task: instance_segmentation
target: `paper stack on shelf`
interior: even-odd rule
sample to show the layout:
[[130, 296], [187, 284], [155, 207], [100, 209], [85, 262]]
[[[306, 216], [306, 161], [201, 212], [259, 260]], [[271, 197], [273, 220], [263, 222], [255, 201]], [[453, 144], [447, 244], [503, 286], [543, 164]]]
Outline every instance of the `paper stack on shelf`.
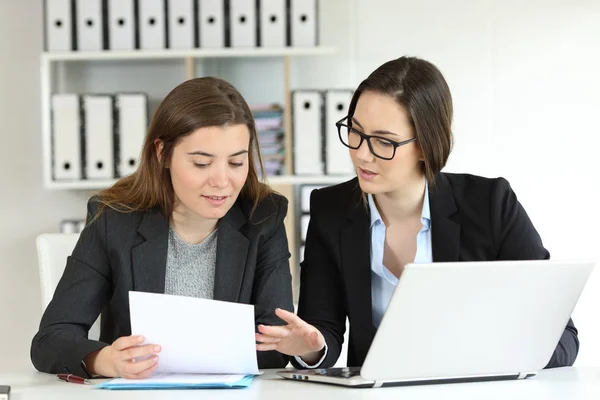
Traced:
[[256, 105], [251, 107], [255, 122], [258, 135], [258, 142], [262, 157], [266, 175], [268, 176], [284, 174], [285, 164], [284, 124], [283, 109], [280, 105], [275, 104], [273, 105]]

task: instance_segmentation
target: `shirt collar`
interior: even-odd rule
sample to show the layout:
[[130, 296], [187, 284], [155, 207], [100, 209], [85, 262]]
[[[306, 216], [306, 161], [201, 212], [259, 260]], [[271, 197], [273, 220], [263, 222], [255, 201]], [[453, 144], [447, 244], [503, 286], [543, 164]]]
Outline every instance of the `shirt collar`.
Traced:
[[[429, 197], [428, 182], [426, 181], [425, 193], [424, 198], [422, 212], [421, 217], [421, 221], [424, 228], [429, 229], [431, 225], [431, 221], [430, 204]], [[374, 198], [372, 194], [367, 194], [368, 202], [370, 213], [370, 228], [379, 223], [383, 223], [381, 216], [379, 212], [375, 203]]]

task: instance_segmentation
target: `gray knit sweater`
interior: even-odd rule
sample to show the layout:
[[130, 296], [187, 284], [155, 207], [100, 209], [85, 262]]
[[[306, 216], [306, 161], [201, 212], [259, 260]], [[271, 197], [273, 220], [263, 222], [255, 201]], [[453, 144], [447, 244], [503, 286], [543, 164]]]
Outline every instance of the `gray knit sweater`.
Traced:
[[165, 294], [169, 294], [209, 299], [213, 298], [215, 274], [217, 242], [217, 230], [213, 231], [205, 240], [198, 244], [190, 244], [181, 239], [171, 227], [169, 230], [168, 249], [165, 279]]

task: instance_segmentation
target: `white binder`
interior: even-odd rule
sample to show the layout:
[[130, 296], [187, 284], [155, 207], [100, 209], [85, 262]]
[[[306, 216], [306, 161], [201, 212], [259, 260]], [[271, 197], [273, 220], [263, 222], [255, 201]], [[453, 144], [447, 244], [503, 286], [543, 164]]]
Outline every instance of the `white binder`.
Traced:
[[136, 25], [134, 5], [134, 0], [108, 0], [107, 20], [108, 30], [108, 36], [109, 48], [112, 50], [132, 50], [136, 48], [135, 37]]
[[82, 51], [98, 51], [104, 49], [103, 33], [104, 29], [103, 12], [102, 0], [76, 0], [76, 24], [77, 50]]
[[323, 185], [302, 185], [300, 191], [300, 208], [302, 213], [309, 213], [310, 209], [310, 197], [313, 190], [318, 189], [324, 187]]
[[68, 51], [73, 50], [73, 43], [74, 23], [72, 13], [73, 12], [71, 0], [45, 0], [45, 21], [46, 51]]
[[84, 114], [85, 161], [85, 175], [87, 179], [110, 179], [114, 177], [114, 146], [113, 115], [113, 97], [108, 95], [83, 95], [82, 102]]
[[310, 215], [306, 214], [308, 215], [302, 215], [300, 218], [300, 235], [301, 241], [303, 244], [306, 240], [309, 222], [310, 220]]
[[294, 172], [299, 175], [323, 175], [323, 163], [322, 156], [323, 152], [322, 141], [322, 115], [323, 99], [322, 94], [318, 91], [307, 91], [293, 91], [293, 116], [292, 120], [293, 126], [294, 168]]
[[349, 149], [341, 143], [336, 125], [336, 122], [347, 116], [349, 106], [353, 93], [351, 90], [329, 90], [325, 92], [325, 168], [326, 174], [350, 175], [354, 173], [354, 168], [349, 153]]
[[54, 94], [51, 99], [52, 122], [53, 160], [53, 180], [80, 180], [82, 176], [81, 135], [80, 100], [78, 94]]
[[137, 168], [139, 164], [139, 160], [148, 123], [147, 100], [147, 95], [140, 93], [122, 93], [116, 95], [115, 104], [118, 117], [117, 123], [119, 148], [119, 152], [117, 168], [118, 176], [120, 177], [128, 175], [134, 172]]
[[194, 0], [167, 0], [167, 4], [169, 48], [178, 49], [190, 49], [195, 47], [194, 26]]
[[225, 9], [224, 0], [198, 0], [198, 22], [197, 24], [199, 32], [199, 48], [221, 48], [225, 47]]
[[257, 17], [256, 0], [230, 0], [229, 19], [229, 23], [231, 35], [231, 47], [239, 48], [240, 47], [255, 47], [257, 39]]
[[138, 2], [139, 8], [139, 18], [138, 22], [140, 42], [140, 49], [162, 49], [166, 48], [166, 31], [165, 0], [144, 0]]
[[287, 21], [286, 0], [260, 0], [259, 18], [260, 30], [260, 47], [285, 47], [287, 43], [286, 36]]
[[317, 0], [290, 0], [290, 36], [291, 46], [304, 47], [316, 46], [318, 44], [317, 31]]

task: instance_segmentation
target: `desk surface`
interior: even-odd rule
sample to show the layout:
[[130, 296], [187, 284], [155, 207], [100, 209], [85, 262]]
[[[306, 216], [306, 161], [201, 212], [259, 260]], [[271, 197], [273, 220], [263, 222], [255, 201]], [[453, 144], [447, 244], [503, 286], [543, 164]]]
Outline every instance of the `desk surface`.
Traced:
[[390, 398], [406, 400], [411, 399], [500, 399], [504, 400], [561, 399], [600, 399], [600, 368], [561, 368], [541, 371], [536, 377], [520, 381], [484, 382], [370, 389], [353, 389], [313, 383], [288, 381], [278, 377], [273, 370], [264, 371], [263, 375], [255, 378], [250, 387], [246, 389], [195, 390], [123, 391], [109, 391], [96, 389], [91, 385], [81, 385], [59, 381], [55, 376], [36, 372], [12, 375], [0, 374], [0, 385], [12, 385], [10, 400], [37, 399], [51, 400], [88, 399], [187, 399], [207, 398], [214, 399], [258, 399], [262, 400], [279, 399], [291, 400], [326, 399], [341, 400], [364, 399], [385, 399]]

